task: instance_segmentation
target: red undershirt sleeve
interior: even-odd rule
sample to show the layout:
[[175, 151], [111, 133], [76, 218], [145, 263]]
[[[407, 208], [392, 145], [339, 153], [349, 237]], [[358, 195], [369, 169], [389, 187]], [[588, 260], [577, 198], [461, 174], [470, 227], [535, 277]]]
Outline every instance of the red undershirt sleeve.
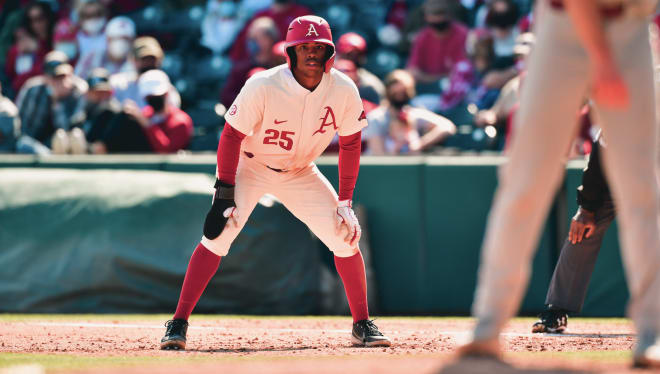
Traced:
[[352, 199], [353, 194], [359, 171], [361, 147], [361, 131], [354, 134], [339, 137], [339, 143], [340, 147], [339, 152], [338, 170], [339, 174], [339, 200], [348, 200]]
[[232, 185], [235, 185], [235, 179], [240, 153], [241, 144], [246, 135], [233, 128], [230, 124], [226, 123], [222, 132], [218, 147], [217, 156], [217, 160], [218, 178], [221, 182]]

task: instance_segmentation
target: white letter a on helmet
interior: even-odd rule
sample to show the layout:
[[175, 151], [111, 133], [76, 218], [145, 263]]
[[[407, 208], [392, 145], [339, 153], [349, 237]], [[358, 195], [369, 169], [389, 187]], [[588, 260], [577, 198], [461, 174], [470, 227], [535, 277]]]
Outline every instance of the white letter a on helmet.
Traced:
[[309, 24], [309, 27], [306, 35], [304, 36], [311, 36], [313, 32], [313, 34], [318, 37], [319, 35], [315, 29], [313, 25], [314, 24]]

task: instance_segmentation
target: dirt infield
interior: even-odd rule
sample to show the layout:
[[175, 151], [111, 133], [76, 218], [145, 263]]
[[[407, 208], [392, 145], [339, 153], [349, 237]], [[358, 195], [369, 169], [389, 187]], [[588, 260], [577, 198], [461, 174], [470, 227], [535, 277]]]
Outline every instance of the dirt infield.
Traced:
[[[219, 316], [215, 318], [192, 318], [188, 336], [188, 350], [184, 352], [159, 351], [158, 343], [164, 332], [163, 321], [153, 319], [119, 320], [97, 318], [40, 320], [36, 318], [2, 323], [0, 330], [0, 353], [32, 353], [42, 355], [71, 355], [82, 358], [109, 357], [124, 358], [149, 358], [149, 365], [122, 367], [123, 374], [156, 372], [176, 364], [176, 372], [199, 372], [203, 371], [253, 373], [334, 373], [357, 372], [400, 373], [443, 373], [486, 372], [490, 374], [514, 372], [562, 372], [557, 369], [616, 372], [628, 372], [627, 352], [615, 357], [599, 353], [631, 350], [635, 333], [630, 322], [623, 320], [570, 320], [568, 333], [563, 335], [529, 334], [531, 320], [515, 321], [507, 327], [503, 336], [507, 362], [514, 363], [517, 369], [506, 365], [472, 361], [454, 362], [452, 351], [473, 324], [469, 319], [384, 318], [376, 321], [381, 330], [393, 340], [393, 347], [372, 349], [350, 347], [350, 322], [349, 318], [244, 318]], [[117, 372], [111, 368], [98, 368], [92, 372]], [[537, 352], [527, 354], [513, 352]]]

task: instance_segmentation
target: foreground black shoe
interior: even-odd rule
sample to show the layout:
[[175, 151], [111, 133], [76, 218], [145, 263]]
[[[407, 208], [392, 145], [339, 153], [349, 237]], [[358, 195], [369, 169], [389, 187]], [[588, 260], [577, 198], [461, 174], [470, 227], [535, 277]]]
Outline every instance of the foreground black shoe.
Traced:
[[567, 326], [567, 320], [568, 316], [565, 310], [548, 309], [539, 315], [539, 321], [533, 324], [532, 331], [534, 333], [562, 333], [566, 330]]
[[379, 331], [376, 325], [370, 320], [362, 320], [353, 324], [352, 335], [352, 343], [357, 346], [374, 347], [388, 347], [391, 345], [391, 341]]
[[188, 325], [189, 325], [187, 321], [183, 319], [174, 319], [166, 322], [165, 325], [167, 327], [165, 335], [161, 340], [161, 344], [160, 348], [163, 350], [184, 350], [186, 345], [186, 336]]

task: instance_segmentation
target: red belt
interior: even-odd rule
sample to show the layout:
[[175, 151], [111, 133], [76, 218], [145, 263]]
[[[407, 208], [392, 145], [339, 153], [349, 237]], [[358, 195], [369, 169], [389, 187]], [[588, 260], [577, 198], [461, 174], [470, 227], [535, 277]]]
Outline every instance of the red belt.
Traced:
[[[607, 18], [617, 18], [623, 15], [625, 9], [624, 4], [620, 3], [612, 6], [604, 7], [600, 7], [600, 13], [602, 17]], [[555, 9], [560, 10], [564, 10], [564, 5], [563, 0], [550, 0], [550, 6]]]

